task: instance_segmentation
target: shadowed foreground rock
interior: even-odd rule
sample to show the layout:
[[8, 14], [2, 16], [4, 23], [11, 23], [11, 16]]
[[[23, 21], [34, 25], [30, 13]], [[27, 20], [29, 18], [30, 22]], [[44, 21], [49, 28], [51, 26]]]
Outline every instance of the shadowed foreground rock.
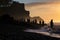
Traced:
[[25, 33], [24, 35], [24, 39], [22, 40], [60, 40], [59, 38], [56, 38], [44, 35], [33, 33]]

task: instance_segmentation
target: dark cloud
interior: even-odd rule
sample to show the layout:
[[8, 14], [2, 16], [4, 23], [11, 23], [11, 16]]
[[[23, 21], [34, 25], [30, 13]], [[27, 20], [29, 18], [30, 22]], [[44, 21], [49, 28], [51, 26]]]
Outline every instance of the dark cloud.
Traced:
[[17, 1], [24, 3], [28, 3], [39, 2], [60, 2], [60, 0], [14, 0]]

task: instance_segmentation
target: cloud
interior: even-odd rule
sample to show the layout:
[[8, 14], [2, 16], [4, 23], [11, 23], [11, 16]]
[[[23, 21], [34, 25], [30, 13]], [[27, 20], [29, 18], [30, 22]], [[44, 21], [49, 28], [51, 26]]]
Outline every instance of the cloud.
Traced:
[[60, 0], [16, 0], [14, 1], [18, 1], [22, 3], [28, 3], [39, 2], [60, 2]]

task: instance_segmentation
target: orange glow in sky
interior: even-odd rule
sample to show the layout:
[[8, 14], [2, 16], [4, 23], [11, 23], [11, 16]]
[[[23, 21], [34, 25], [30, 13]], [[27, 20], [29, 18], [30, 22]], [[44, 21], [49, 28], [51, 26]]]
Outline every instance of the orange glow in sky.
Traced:
[[27, 6], [26, 4], [26, 10], [29, 10], [30, 11], [30, 15], [31, 17], [38, 16], [39, 16], [43, 19], [44, 19], [45, 22], [49, 22], [52, 18], [54, 21], [55, 22], [60, 22], [60, 3], [53, 3], [49, 4], [39, 4]]

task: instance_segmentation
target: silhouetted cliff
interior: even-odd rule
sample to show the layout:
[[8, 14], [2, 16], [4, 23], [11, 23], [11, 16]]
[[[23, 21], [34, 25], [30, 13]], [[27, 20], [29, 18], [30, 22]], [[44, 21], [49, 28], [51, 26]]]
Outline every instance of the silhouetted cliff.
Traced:
[[[20, 3], [15, 1], [9, 0], [10, 1], [6, 0], [3, 0], [5, 1], [0, 0], [0, 13], [1, 15], [6, 14], [8, 14], [12, 16], [16, 19], [18, 20], [24, 18], [25, 19], [29, 18], [29, 11], [25, 10], [25, 7], [24, 3]], [[8, 2], [7, 3], [7, 4], [4, 3]], [[2, 2], [2, 3], [1, 4], [1, 2]]]

